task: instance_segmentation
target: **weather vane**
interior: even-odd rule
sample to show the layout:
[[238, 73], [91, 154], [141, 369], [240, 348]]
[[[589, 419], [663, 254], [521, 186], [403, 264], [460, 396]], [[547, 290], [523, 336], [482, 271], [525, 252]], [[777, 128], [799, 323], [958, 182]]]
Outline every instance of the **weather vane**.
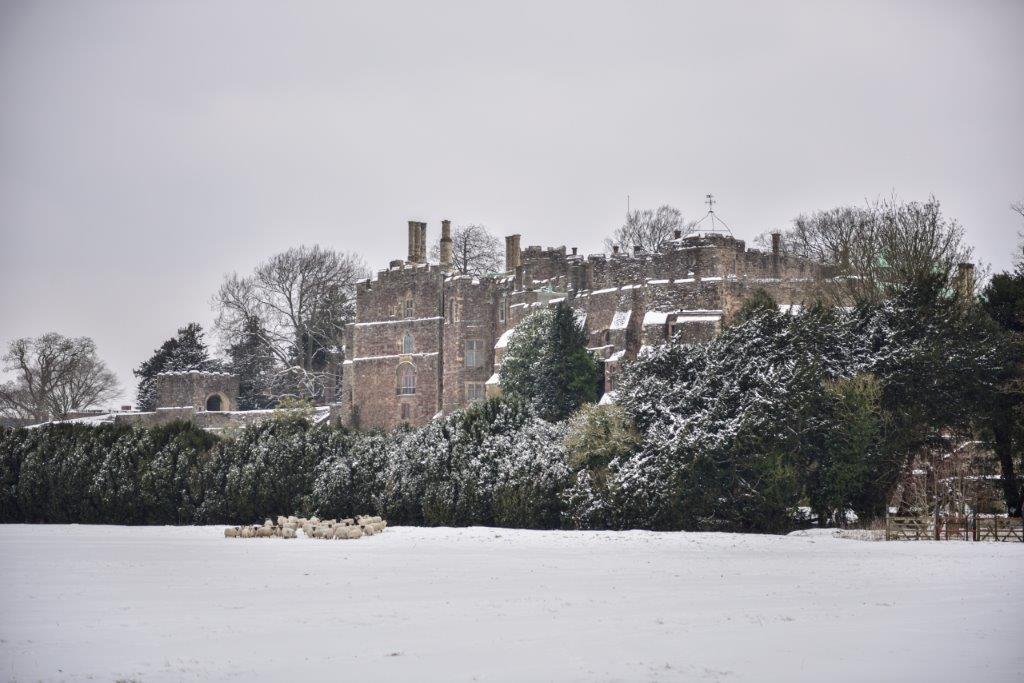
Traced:
[[[700, 233], [709, 234], [724, 234], [732, 236], [731, 230], [725, 222], [715, 214], [713, 207], [716, 202], [712, 193], [707, 193], [705, 201], [708, 207], [708, 212], [702, 219], [691, 226], [686, 234], [691, 235]], [[708, 223], [702, 227], [706, 220]]]

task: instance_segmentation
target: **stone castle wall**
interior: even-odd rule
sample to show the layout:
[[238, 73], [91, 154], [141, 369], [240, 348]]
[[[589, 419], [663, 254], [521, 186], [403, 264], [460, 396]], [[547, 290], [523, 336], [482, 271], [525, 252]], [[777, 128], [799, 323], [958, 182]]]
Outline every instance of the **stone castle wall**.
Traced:
[[[753, 291], [762, 287], [781, 304], [799, 304], [809, 300], [822, 271], [819, 265], [783, 253], [776, 247], [771, 253], [746, 249], [744, 241], [720, 234], [678, 236], [656, 253], [632, 252], [584, 256], [566, 248], [519, 247], [519, 235], [506, 238], [506, 273], [478, 278], [451, 274], [438, 265], [423, 263], [425, 223], [410, 222], [410, 255], [415, 262], [393, 261], [390, 267], [358, 285], [356, 321], [347, 327], [341, 413], [343, 421], [365, 427], [392, 428], [405, 422], [420, 426], [439, 413], [450, 412], [485, 394], [496, 394], [506, 333], [533, 310], [564, 303], [575, 309], [588, 330], [590, 350], [605, 364], [605, 390], [614, 390], [614, 379], [623, 361], [635, 357], [642, 347], [658, 344], [677, 334], [691, 342], [710, 340]], [[415, 394], [400, 391], [403, 366], [415, 369]]]

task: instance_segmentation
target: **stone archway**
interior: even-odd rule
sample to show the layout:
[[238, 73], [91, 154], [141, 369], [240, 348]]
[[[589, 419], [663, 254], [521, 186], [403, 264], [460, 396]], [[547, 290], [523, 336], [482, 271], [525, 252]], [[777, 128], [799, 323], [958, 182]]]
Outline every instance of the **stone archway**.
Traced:
[[226, 401], [223, 398], [219, 393], [214, 393], [209, 396], [206, 401], [206, 411], [211, 412], [219, 412], [227, 409]]

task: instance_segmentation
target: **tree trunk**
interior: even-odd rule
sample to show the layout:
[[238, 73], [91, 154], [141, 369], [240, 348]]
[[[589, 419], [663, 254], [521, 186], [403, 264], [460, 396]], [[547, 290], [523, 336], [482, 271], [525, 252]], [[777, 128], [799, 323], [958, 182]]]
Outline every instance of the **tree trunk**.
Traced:
[[1007, 412], [995, 417], [992, 421], [992, 428], [994, 439], [994, 449], [1000, 463], [1001, 471], [1001, 479], [1005, 500], [1010, 516], [1015, 517], [1021, 516], [1021, 494], [1014, 470], [1013, 459], [1013, 445], [1011, 417]]

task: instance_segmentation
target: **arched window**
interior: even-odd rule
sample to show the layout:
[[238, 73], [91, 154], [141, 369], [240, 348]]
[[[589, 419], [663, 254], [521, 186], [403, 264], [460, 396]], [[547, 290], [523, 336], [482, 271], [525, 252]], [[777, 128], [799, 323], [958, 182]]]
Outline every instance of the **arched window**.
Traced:
[[402, 363], [398, 369], [398, 380], [397, 393], [400, 395], [410, 395], [416, 393], [416, 371], [414, 366], [410, 363]]
[[414, 345], [413, 337], [411, 333], [407, 331], [404, 335], [402, 341], [402, 354], [409, 354], [413, 353]]

